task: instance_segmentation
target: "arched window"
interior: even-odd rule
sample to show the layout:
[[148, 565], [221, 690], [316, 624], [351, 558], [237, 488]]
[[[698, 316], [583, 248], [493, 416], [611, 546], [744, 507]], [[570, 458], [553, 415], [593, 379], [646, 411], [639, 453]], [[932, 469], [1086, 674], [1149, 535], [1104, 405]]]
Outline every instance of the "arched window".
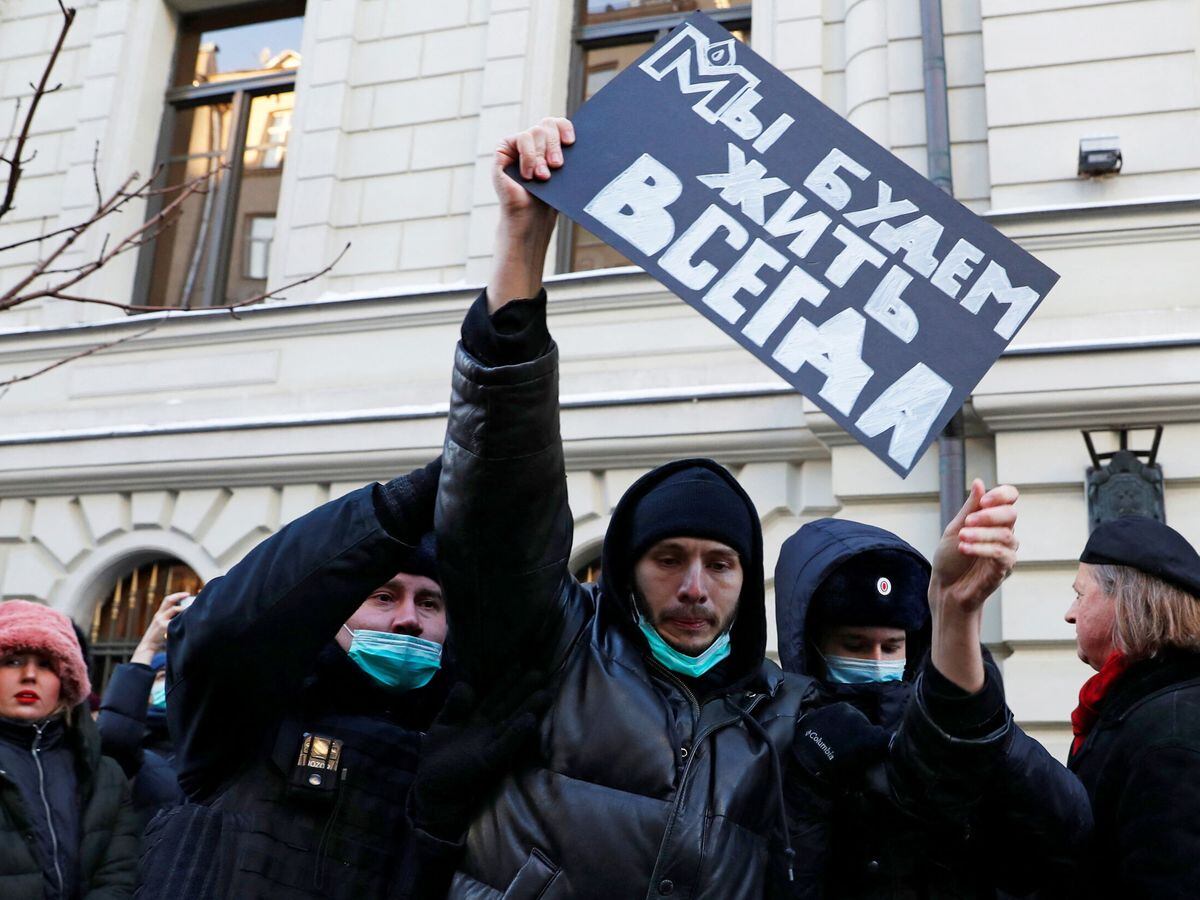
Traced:
[[93, 690], [102, 693], [115, 666], [128, 661], [148, 627], [163, 598], [169, 594], [182, 591], [194, 594], [203, 586], [203, 580], [188, 566], [175, 558], [163, 558], [142, 564], [118, 580], [108, 595], [98, 600], [88, 636], [91, 641]]

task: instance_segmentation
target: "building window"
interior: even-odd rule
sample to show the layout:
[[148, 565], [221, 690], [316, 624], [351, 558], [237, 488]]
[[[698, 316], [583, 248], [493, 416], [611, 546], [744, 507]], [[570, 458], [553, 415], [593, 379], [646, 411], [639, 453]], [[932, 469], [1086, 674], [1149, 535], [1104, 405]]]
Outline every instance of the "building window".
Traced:
[[[702, 9], [732, 32], [739, 40], [749, 43], [751, 4], [742, 0], [578, 0], [574, 74], [569, 96], [569, 107], [572, 112], [643, 54], [648, 48], [692, 12]], [[558, 271], [577, 271], [632, 265], [629, 260], [578, 225], [562, 229], [558, 249]]]
[[[210, 190], [189, 196], [174, 223], [147, 246], [139, 262], [137, 295], [143, 305], [195, 308], [243, 302], [264, 292], [265, 268], [257, 268], [252, 255], [266, 259], [271, 239], [249, 233], [258, 220], [274, 221], [290, 135], [304, 4], [287, 0], [181, 18], [174, 85], [167, 93], [159, 153], [161, 186], [178, 185], [198, 177], [210, 176]], [[150, 218], [161, 211], [165, 198], [157, 196], [147, 209]]]
[[244, 248], [244, 278], [252, 280], [266, 280], [269, 269], [269, 259], [275, 225], [275, 216], [251, 216], [244, 230], [246, 235], [246, 244]]
[[164, 558], [141, 565], [118, 580], [109, 593], [98, 600], [88, 636], [91, 643], [93, 690], [101, 695], [115, 667], [129, 660], [148, 627], [163, 598], [169, 594], [183, 591], [195, 595], [203, 586], [202, 580], [190, 567], [175, 558]]

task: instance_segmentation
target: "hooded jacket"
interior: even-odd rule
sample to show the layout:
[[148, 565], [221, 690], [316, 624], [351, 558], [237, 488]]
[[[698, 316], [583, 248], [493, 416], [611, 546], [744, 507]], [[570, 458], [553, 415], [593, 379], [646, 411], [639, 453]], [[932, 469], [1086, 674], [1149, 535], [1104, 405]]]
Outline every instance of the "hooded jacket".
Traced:
[[[819, 814], [829, 830], [821, 836], [831, 850], [817, 877], [828, 897], [844, 898], [991, 898], [1066, 882], [1079, 858], [1091, 828], [1090, 808], [1079, 781], [1015, 724], [1006, 709], [1000, 727], [971, 741], [950, 735], [934, 720], [921, 692], [930, 639], [929, 624], [908, 635], [905, 680], [863, 685], [821, 684], [825, 702], [849, 702], [894, 736], [887, 759], [866, 768], [850, 785], [832, 794], [815, 788], [795, 812], [800, 819]], [[776, 571], [776, 608], [781, 662], [785, 671], [816, 675], [821, 671], [813, 658], [814, 634], [809, 633], [811, 598], [833, 570], [865, 552], [887, 550], [908, 554], [928, 573], [930, 564], [910, 545], [884, 529], [845, 520], [825, 519], [809, 523], [784, 543]], [[986, 678], [999, 684], [999, 672], [985, 650]]]
[[45, 898], [112, 900], [131, 895], [135, 880], [138, 844], [138, 821], [130, 805], [128, 786], [116, 762], [101, 755], [99, 739], [85, 702], [74, 709], [70, 726], [61, 715], [39, 723], [0, 720], [0, 896], [14, 900], [41, 900]]
[[[752, 503], [726, 470], [709, 460], [683, 460], [660, 467], [637, 480], [615, 508], [604, 543], [601, 584], [578, 584], [567, 569], [573, 532], [558, 419], [557, 348], [523, 362], [490, 367], [459, 345], [436, 518], [441, 569], [456, 642], [472, 680], [511, 678], [521, 665], [553, 672], [554, 700], [541, 722], [537, 751], [504, 779], [469, 829], [461, 868], [454, 877], [450, 897], [476, 900], [688, 897], [697, 900], [759, 900], [767, 889], [769, 864], [782, 858], [784, 844], [778, 755], [790, 747], [796, 720], [811, 689], [811, 679], [787, 676], [765, 657], [766, 632], [761, 533]], [[634, 620], [629, 522], [637, 500], [671, 474], [691, 465], [705, 468], [727, 482], [749, 509], [754, 531], [728, 658], [700, 679], [682, 679], [655, 662]]]
[[[409, 873], [409, 829], [403, 811], [418, 759], [421, 738], [444, 698], [446, 677], [441, 672], [424, 688], [396, 695], [377, 686], [332, 639], [371, 591], [405, 569], [414, 546], [385, 526], [379, 506], [380, 486], [368, 486], [317, 508], [261, 543], [225, 576], [211, 580], [190, 608], [171, 622], [168, 639], [167, 715], [176, 741], [179, 779], [191, 802], [165, 811], [149, 825], [139, 897], [346, 898], [361, 900], [403, 895]], [[431, 478], [425, 512], [410, 509], [406, 527], [418, 536], [428, 527], [435, 480]], [[341, 743], [336, 766], [315, 743], [322, 737]]]
[[165, 711], [147, 709], [155, 672], [151, 667], [137, 663], [125, 663], [115, 668], [105, 689], [96, 723], [100, 735], [103, 752], [118, 762], [130, 782], [133, 805], [143, 828], [158, 811], [182, 803], [186, 798], [179, 785], [173, 763], [174, 749], [168, 732]]

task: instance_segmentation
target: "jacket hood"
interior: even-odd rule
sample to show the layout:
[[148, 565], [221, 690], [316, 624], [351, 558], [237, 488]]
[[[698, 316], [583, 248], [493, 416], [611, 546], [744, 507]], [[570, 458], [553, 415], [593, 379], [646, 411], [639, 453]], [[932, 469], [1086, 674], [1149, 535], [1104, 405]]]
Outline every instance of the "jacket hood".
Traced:
[[743, 559], [744, 579], [736, 618], [730, 632], [731, 648], [728, 671], [736, 679], [758, 670], [766, 653], [766, 621], [761, 524], [752, 500], [729, 471], [712, 459], [690, 458], [669, 462], [643, 475], [625, 493], [615, 508], [604, 540], [600, 583], [603, 603], [607, 604], [616, 622], [644, 645], [645, 639], [636, 626], [632, 591], [635, 560], [631, 546], [631, 533], [633, 513], [641, 498], [673, 474], [689, 468], [706, 469], [721, 478], [743, 502], [750, 515], [751, 536], [749, 557]]
[[[840, 565], [855, 556], [869, 551], [888, 550], [908, 554], [916, 560], [927, 575], [931, 570], [929, 562], [909, 544], [891, 532], [871, 525], [845, 520], [825, 518], [805, 524], [783, 544], [775, 572], [775, 605], [781, 667], [787, 672], [814, 675], [807, 634], [812, 597], [825, 579]], [[930, 627], [927, 621], [923, 628], [908, 635], [906, 678], [910, 677], [929, 646]]]

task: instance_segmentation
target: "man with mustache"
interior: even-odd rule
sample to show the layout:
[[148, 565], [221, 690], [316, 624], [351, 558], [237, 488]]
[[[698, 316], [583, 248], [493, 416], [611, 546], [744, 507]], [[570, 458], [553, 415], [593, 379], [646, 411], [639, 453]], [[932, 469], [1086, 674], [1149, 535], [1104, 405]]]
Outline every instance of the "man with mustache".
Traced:
[[[768, 658], [761, 526], [754, 505], [729, 471], [710, 459], [684, 459], [664, 464], [636, 481], [616, 505], [605, 536], [599, 584], [580, 584], [570, 575], [571, 523], [559, 422], [556, 347], [549, 335], [541, 276], [555, 214], [503, 171], [515, 162], [524, 177], [545, 179], [563, 163], [562, 145], [574, 140], [567, 120], [550, 119], [501, 143], [495, 157], [494, 182], [501, 203], [495, 273], [464, 321], [453, 377], [453, 391], [435, 521], [448, 615], [468, 678], [480, 688], [531, 670], [552, 673], [549, 708], [539, 720], [536, 747], [513, 765], [470, 824], [449, 897], [470, 899], [687, 897], [691, 900], [760, 900], [765, 896], [810, 896], [792, 877], [794, 855], [785, 809], [783, 764], [796, 736], [796, 720], [816, 695], [811, 677], [785, 674]], [[1010, 564], [1011, 528], [953, 535], [937, 569], [940, 598], [987, 596]], [[418, 777], [412, 798], [417, 826], [436, 825], [438, 779]], [[944, 632], [961, 640], [945, 654], [954, 675], [976, 675], [966, 628], [949, 624]]]

